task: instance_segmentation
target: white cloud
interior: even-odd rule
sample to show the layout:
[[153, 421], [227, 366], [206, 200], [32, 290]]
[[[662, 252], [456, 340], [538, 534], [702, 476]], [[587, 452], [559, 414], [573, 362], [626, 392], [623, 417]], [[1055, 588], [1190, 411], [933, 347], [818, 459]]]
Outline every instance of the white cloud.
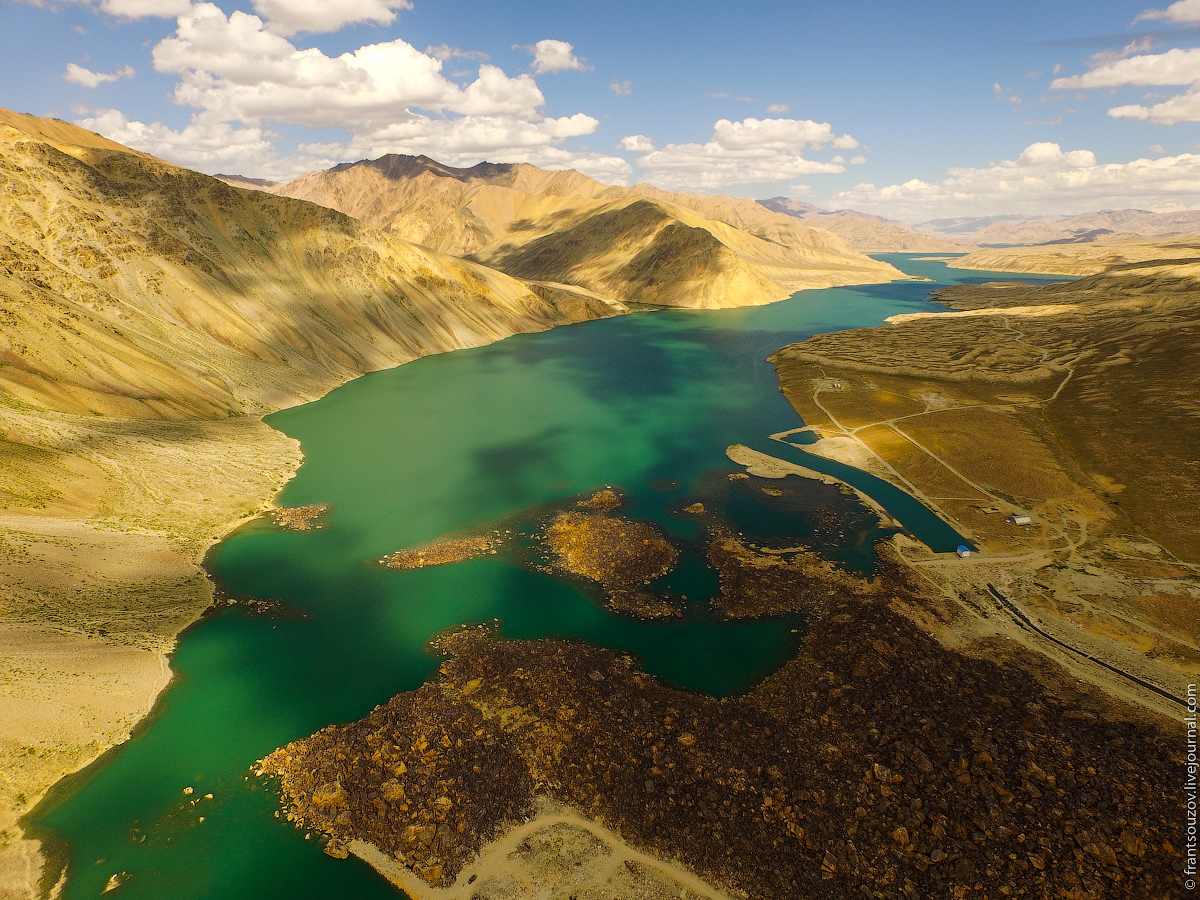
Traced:
[[[485, 159], [500, 162], [527, 162], [551, 168], [572, 168], [612, 183], [628, 181], [633, 166], [620, 157], [566, 144], [595, 133], [599, 120], [583, 113], [549, 118], [540, 111], [546, 102], [532, 74], [509, 76], [497, 66], [483, 62], [470, 84], [459, 84], [442, 73], [446, 59], [483, 59], [486, 55], [441, 44], [422, 52], [401, 40], [366, 45], [336, 56], [294, 43], [282, 31], [339, 27], [333, 22], [368, 21], [396, 8], [407, 8], [407, 2], [340, 0], [331, 6], [319, 6], [287, 0], [256, 0], [255, 7], [276, 18], [272, 22], [243, 11], [226, 12], [211, 2], [194, 3], [178, 16], [176, 31], [153, 48], [155, 70], [178, 77], [171, 99], [196, 110], [189, 125], [178, 131], [158, 122], [134, 122], [115, 109], [94, 112], [80, 123], [127, 145], [200, 170], [284, 178], [339, 162], [391, 153], [425, 154], [453, 165], [471, 165]], [[344, 141], [301, 144], [294, 153], [281, 153], [267, 122], [284, 122], [312, 128], [340, 127], [348, 134]], [[568, 43], [554, 42], [582, 67]], [[543, 54], [542, 64], [553, 67], [553, 58]], [[76, 78], [87, 79], [81, 66]]]
[[1170, 125], [1186, 122], [1200, 121], [1200, 92], [1192, 91], [1151, 106], [1133, 104], [1114, 107], [1107, 111], [1110, 117], [1136, 119]]
[[62, 80], [93, 89], [104, 83], [112, 83], [122, 79], [134, 78], [135, 71], [131, 66], [127, 65], [120, 69], [111, 73], [98, 73], [73, 63], [68, 63]]
[[1015, 105], [1023, 103], [1022, 98], [1016, 95], [1010, 90], [1004, 87], [998, 82], [993, 85], [994, 94], [997, 99], [1009, 102]]
[[444, 43], [440, 45], [426, 47], [425, 54], [445, 62], [457, 58], [482, 61], [486, 61], [489, 57], [486, 52], [471, 50], [464, 50]]
[[1132, 118], [1163, 124], [1175, 124], [1187, 121], [1200, 121], [1200, 48], [1174, 48], [1161, 54], [1145, 54], [1110, 60], [1095, 66], [1085, 74], [1056, 79], [1051, 85], [1051, 89], [1080, 89], [1117, 88], [1125, 86], [1187, 86], [1191, 89], [1150, 106], [1135, 104], [1120, 105], [1109, 109], [1108, 114], [1114, 118]]
[[365, 22], [380, 25], [388, 25], [395, 21], [397, 9], [412, 10], [412, 4], [407, 0], [252, 0], [252, 5], [256, 12], [268, 20], [272, 31], [284, 35], [290, 35], [300, 32], [334, 32], [348, 25]]
[[866, 184], [834, 194], [832, 200], [838, 205], [912, 221], [956, 215], [1028, 214], [1033, 215], [1072, 214], [1103, 208], [1178, 208], [1182, 203], [1200, 204], [1200, 155], [1193, 154], [1101, 164], [1090, 150], [1063, 151], [1058, 144], [1045, 142], [1029, 145], [1016, 160], [1006, 160], [980, 168], [950, 168], [945, 179], [931, 184], [918, 179], [882, 187]]
[[773, 114], [781, 114], [789, 111], [791, 104], [789, 103], [777, 103], [767, 106], [767, 112]]
[[196, 115], [186, 128], [176, 131], [159, 122], [148, 124], [129, 120], [118, 109], [96, 110], [91, 116], [78, 120], [77, 124], [132, 148], [149, 153], [187, 167], [212, 173], [246, 174], [277, 178], [287, 178], [315, 168], [327, 167], [335, 162], [321, 157], [299, 157], [288, 160], [281, 159], [273, 142], [275, 135], [258, 127], [239, 127]]
[[353, 129], [409, 119], [415, 106], [433, 112], [453, 112], [469, 115], [534, 115], [545, 99], [530, 75], [508, 76], [495, 65], [481, 64], [478, 78], [464, 89], [441, 74], [442, 61], [421, 52], [402, 40], [364, 46], [336, 57], [328, 57], [317, 48], [299, 49], [285, 38], [268, 31], [259, 17], [236, 11], [228, 16], [212, 3], [202, 3], [180, 18], [175, 35], [160, 42], [152, 51], [156, 70], [181, 77], [173, 95], [176, 102], [209, 112], [221, 120], [253, 122], [266, 118], [314, 127], [337, 125]]
[[186, 13], [191, 5], [191, 0], [101, 0], [99, 7], [102, 11], [118, 17], [133, 19], [140, 19], [150, 17], [170, 18]]
[[850, 159], [850, 165], [860, 165], [868, 163], [868, 158], [864, 156], [860, 155], [856, 155]]
[[713, 99], [728, 99], [744, 103], [752, 103], [756, 102], [754, 98], [746, 96], [738, 95], [725, 92], [710, 92], [705, 95]]
[[1082, 75], [1059, 78], [1052, 82], [1051, 89], [1057, 90], [1076, 89], [1111, 88], [1132, 85], [1189, 85], [1200, 81], [1200, 48], [1185, 49], [1175, 48], [1161, 54], [1137, 55], [1105, 62]]
[[1167, 152], [1164, 146], [1156, 143], [1149, 146], [1149, 150], [1153, 153], [1160, 155], [1163, 155]]
[[[333, 32], [351, 24], [364, 23], [387, 25], [395, 21], [397, 9], [412, 10], [411, 0], [250, 0], [254, 10], [269, 22], [271, 30], [281, 35], [291, 35], [300, 32]], [[94, 0], [66, 0], [70, 2], [96, 7], [104, 12], [120, 18], [139, 19], [151, 17], [170, 18], [185, 15], [193, 5], [193, 0]], [[41, 0], [31, 0], [40, 6]]]
[[575, 56], [573, 44], [561, 40], [545, 39], [524, 48], [534, 56], [532, 68], [535, 73], [540, 74], [553, 73], [570, 70], [586, 71], [588, 67], [585, 60]]
[[655, 150], [655, 142], [647, 136], [638, 134], [640, 135], [624, 136], [619, 143], [619, 148], [626, 151], [643, 153]]
[[631, 81], [627, 80], [615, 80], [608, 85], [612, 91], [618, 96], [628, 96], [633, 94], [633, 86]]
[[583, 113], [571, 117], [545, 118], [538, 122], [524, 121], [508, 117], [466, 117], [455, 119], [420, 117], [361, 134], [344, 143], [302, 145], [300, 149], [306, 154], [341, 159], [375, 158], [389, 153], [424, 154], [449, 165], [470, 166], [484, 159], [493, 162], [525, 162], [551, 169], [573, 168], [607, 183], [625, 183], [633, 169], [626, 160], [610, 155], [565, 150], [557, 146], [563, 139], [593, 134], [600, 122]]
[[1134, 23], [1145, 20], [1164, 20], [1177, 23], [1200, 23], [1200, 0], [1179, 0], [1164, 9], [1150, 9], [1143, 12], [1134, 19]]
[[738, 184], [777, 182], [812, 174], [843, 172], [845, 167], [841, 162], [821, 162], [804, 158], [802, 151], [809, 148], [857, 149], [861, 144], [849, 135], [835, 135], [830, 125], [809, 120], [749, 118], [738, 122], [723, 119], [715, 123], [712, 138], [706, 143], [668, 144], [661, 149], [648, 151], [638, 159], [638, 166], [650, 182], [664, 188], [697, 189], [716, 189]]

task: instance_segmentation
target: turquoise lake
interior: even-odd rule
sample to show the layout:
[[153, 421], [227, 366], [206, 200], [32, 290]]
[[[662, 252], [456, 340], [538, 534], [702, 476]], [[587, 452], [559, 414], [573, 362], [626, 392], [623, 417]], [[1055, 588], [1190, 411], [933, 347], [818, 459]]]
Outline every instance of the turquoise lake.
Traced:
[[[356, 859], [335, 860], [280, 817], [275, 792], [249, 774], [255, 760], [330, 723], [355, 720], [399, 692], [418, 687], [440, 664], [426, 649], [430, 636], [463, 623], [498, 621], [501, 636], [522, 639], [557, 636], [594, 642], [634, 654], [646, 670], [682, 687], [721, 696], [744, 689], [785, 660], [804, 638], [799, 616], [725, 623], [706, 610], [717, 581], [704, 564], [697, 527], [678, 507], [703, 494], [736, 529], [755, 537], [793, 536], [854, 571], [871, 572], [874, 540], [890, 533], [867, 508], [824, 485], [813, 485], [811, 502], [784, 508], [730, 486], [725, 448], [736, 442], [836, 475], [874, 497], [911, 532], [937, 550], [951, 550], [962, 538], [908, 495], [858, 471], [767, 439], [803, 424], [782, 396], [767, 355], [816, 333], [877, 325], [894, 313], [941, 310], [927, 301], [930, 290], [947, 284], [1007, 279], [1015, 276], [953, 270], [903, 253], [879, 257], [934, 282], [906, 282], [804, 292], [778, 304], [738, 310], [651, 312], [517, 336], [487, 347], [436, 356], [357, 379], [316, 402], [268, 417], [270, 425], [302, 441], [305, 463], [277, 501], [282, 505], [333, 504], [326, 530], [296, 533], [258, 522], [224, 540], [209, 564], [231, 595], [281, 601], [288, 615], [249, 615], [236, 605], [209, 616], [183, 636], [171, 661], [176, 679], [136, 737], [58, 790], [30, 818], [57, 858], [70, 866], [64, 898], [96, 898], [114, 872], [130, 873], [113, 898], [390, 898], [400, 894]], [[583, 587], [522, 566], [505, 554], [411, 571], [388, 570], [375, 561], [393, 551], [492, 523], [521, 522], [522, 511], [562, 504], [604, 485], [618, 486], [629, 499], [625, 514], [656, 523], [682, 547], [683, 563], [666, 587], [689, 597], [683, 618], [646, 622], [610, 613]]]

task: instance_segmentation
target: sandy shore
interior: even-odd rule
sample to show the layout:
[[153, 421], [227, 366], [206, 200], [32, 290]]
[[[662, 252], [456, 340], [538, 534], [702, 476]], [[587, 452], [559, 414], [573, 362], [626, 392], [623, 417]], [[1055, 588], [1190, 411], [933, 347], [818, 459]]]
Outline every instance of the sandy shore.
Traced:
[[23, 838], [17, 822], [61, 778], [84, 767], [127, 737], [171, 680], [168, 659], [177, 635], [210, 606], [214, 588], [200, 565], [209, 546], [267, 506], [301, 462], [298, 444], [258, 420], [197, 424], [127, 423], [7, 409], [0, 411], [0, 430], [8, 444], [54, 446], [54, 452], [27, 460], [15, 489], [44, 489], [40, 509], [28, 501], [20, 514], [0, 514], [0, 777], [0, 899], [34, 897], [42, 865], [37, 842]]

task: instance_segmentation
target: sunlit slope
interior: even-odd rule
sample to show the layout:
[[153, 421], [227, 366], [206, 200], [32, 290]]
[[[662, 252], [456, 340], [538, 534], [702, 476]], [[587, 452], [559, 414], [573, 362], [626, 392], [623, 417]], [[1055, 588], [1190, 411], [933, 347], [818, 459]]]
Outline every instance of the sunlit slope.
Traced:
[[622, 311], [595, 298], [573, 295], [570, 313], [503, 273], [403, 242], [327, 208], [231, 187], [212, 178], [119, 148], [74, 126], [3, 113], [0, 124], [0, 296], [4, 297], [0, 338], [0, 388], [26, 403], [58, 410], [121, 416], [183, 418], [254, 414], [313, 397], [354, 375], [443, 350], [483, 344], [511, 334]]
[[755, 205], [802, 220], [806, 225], [836, 234], [854, 248], [867, 252], [952, 252], [970, 249], [971, 245], [957, 243], [951, 240], [919, 232], [901, 222], [850, 210], [825, 210], [806, 202], [780, 196], [757, 201]]
[[1098, 238], [1095, 242], [1051, 244], [1024, 247], [988, 248], [978, 250], [949, 263], [951, 268], [983, 269], [997, 271], [1060, 274], [1086, 276], [1124, 268], [1134, 270], [1149, 264], [1172, 265], [1188, 265], [1200, 260], [1200, 234], [1182, 234], [1160, 237], [1141, 237], [1122, 235]]
[[617, 296], [654, 305], [711, 308], [753, 305], [779, 298], [781, 290], [777, 284], [703, 228], [688, 226], [653, 203], [643, 201], [592, 215], [575, 225], [510, 249], [500, 248], [488, 262], [518, 277], [547, 279], [581, 285], [604, 296]]
[[[575, 284], [620, 301], [698, 307], [751, 305], [780, 299], [799, 289], [884, 281], [902, 277], [896, 269], [858, 253], [838, 238], [741, 199], [667, 193], [643, 186], [628, 188], [605, 186], [574, 171], [545, 171], [529, 165], [483, 164], [467, 169], [450, 168], [427, 158], [392, 155], [309, 174], [268, 190], [330, 206], [402, 237], [456, 255], [467, 255], [521, 277]], [[648, 293], [648, 276], [639, 269], [623, 277], [623, 266], [644, 250], [660, 271]], [[661, 287], [668, 274], [686, 276], [675, 290]], [[617, 241], [611, 257], [604, 259], [604, 243]], [[657, 238], [670, 225], [679, 226]], [[709, 237], [690, 233], [697, 228]]]
[[[773, 355], [785, 395], [822, 438], [814, 450], [870, 467], [935, 508], [981, 550], [971, 563], [957, 559], [916, 561], [924, 575], [941, 580], [987, 620], [1069, 666], [1079, 664], [1077, 650], [1182, 697], [1200, 672], [1200, 501], [1200, 385], [1200, 264], [1180, 260], [1123, 264], [1077, 281], [1044, 286], [1005, 282], [956, 285], [937, 293], [955, 312], [897, 316], [885, 327], [820, 335]], [[1037, 640], [994, 602], [997, 590], [1059, 642]], [[1130, 681], [1084, 666], [1090, 677], [1121, 695]], [[1013, 513], [1031, 517], [1024, 527], [1007, 519]]]

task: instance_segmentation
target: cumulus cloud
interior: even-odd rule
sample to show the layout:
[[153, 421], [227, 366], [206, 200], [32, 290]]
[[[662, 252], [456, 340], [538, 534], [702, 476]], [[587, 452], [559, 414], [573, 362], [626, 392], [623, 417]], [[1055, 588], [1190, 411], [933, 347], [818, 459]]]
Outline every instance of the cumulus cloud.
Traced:
[[633, 94], [633, 86], [631, 81], [627, 80], [615, 80], [608, 85], [612, 91], [618, 96], [628, 96]]
[[98, 5], [103, 12], [122, 18], [137, 19], [152, 17], [171, 18], [185, 13], [191, 7], [191, 0], [102, 0]]
[[263, 118], [315, 127], [338, 125], [352, 129], [409, 119], [413, 108], [470, 115], [534, 115], [545, 99], [531, 76], [510, 77], [493, 64], [480, 65], [478, 78], [464, 89], [441, 74], [442, 61], [419, 51], [403, 40], [367, 45], [332, 58], [315, 48], [299, 49], [286, 38], [267, 29], [259, 17], [236, 11], [228, 16], [214, 4], [201, 3], [179, 18], [176, 33], [158, 44], [152, 52], [156, 70], [180, 76], [173, 95], [176, 102], [207, 111], [220, 120], [255, 122]]
[[187, 127], [176, 131], [160, 122], [148, 124], [130, 120], [117, 109], [95, 110], [90, 116], [78, 120], [77, 124], [131, 147], [188, 167], [212, 173], [250, 174], [274, 178], [288, 178], [303, 172], [332, 165], [334, 161], [318, 157], [280, 158], [274, 143], [275, 135], [258, 127], [239, 127], [197, 115]]
[[1144, 20], [1165, 20], [1171, 22], [1183, 24], [1200, 23], [1200, 0], [1179, 0], [1164, 9], [1148, 9], [1137, 16], [1134, 20], [1134, 24]]
[[425, 54], [445, 62], [458, 58], [471, 60], [486, 61], [489, 57], [486, 52], [471, 50], [464, 50], [444, 43], [440, 45], [426, 47]]
[[[401, 40], [371, 44], [332, 58], [316, 48], [300, 48], [257, 15], [236, 11], [227, 15], [212, 3], [198, 3], [178, 18], [176, 31], [153, 49], [155, 69], [178, 77], [172, 99], [198, 110], [187, 127], [177, 131], [163, 124], [131, 121], [115, 110], [97, 112], [80, 123], [128, 145], [201, 170], [282, 177], [347, 160], [396, 153], [426, 154], [453, 165], [470, 165], [485, 159], [500, 162], [526, 162], [558, 168], [573, 167], [609, 182], [627, 181], [633, 167], [622, 158], [559, 145], [595, 133], [599, 120], [584, 114], [548, 118], [539, 112], [545, 100], [531, 74], [510, 77], [497, 66], [482, 62], [475, 80], [463, 86], [442, 75], [443, 58], [478, 56], [446, 46], [422, 52]], [[343, 141], [303, 144], [291, 155], [278, 152], [278, 136], [267, 130], [264, 122], [283, 122], [315, 128], [338, 126], [349, 134]]]
[[832, 200], [838, 205], [912, 221], [920, 221], [942, 216], [1013, 214], [1072, 214], [1100, 208], [1177, 208], [1183, 203], [1200, 204], [1200, 155], [1193, 154], [1101, 164], [1090, 150], [1064, 151], [1057, 143], [1042, 142], [1029, 145], [1016, 160], [1006, 160], [980, 168], [950, 168], [945, 179], [931, 183], [916, 179], [883, 187], [865, 183], [833, 195]]
[[775, 103], [767, 106], [767, 112], [773, 114], [781, 114], [789, 111], [791, 104], [789, 103]]
[[585, 61], [575, 55], [573, 45], [566, 41], [546, 39], [524, 48], [534, 56], [532, 70], [537, 74], [553, 73], [570, 70], [586, 71], [589, 67]]
[[376, 158], [388, 153], [425, 154], [449, 165], [470, 166], [484, 159], [493, 162], [525, 162], [551, 169], [573, 168], [607, 183], [626, 183], [632, 171], [630, 164], [620, 157], [597, 153], [564, 150], [557, 145], [564, 139], [592, 134], [599, 125], [598, 120], [583, 114], [555, 119], [548, 117], [536, 122], [503, 117], [466, 117], [455, 119], [420, 117], [357, 135], [348, 142], [302, 145], [300, 149], [307, 155], [343, 159]]
[[632, 152], [649, 152], [655, 150], [655, 142], [647, 136], [638, 134], [640, 135], [624, 136], [619, 143], [620, 149]]
[[397, 9], [412, 10], [412, 4], [407, 0], [251, 0], [254, 10], [268, 20], [273, 31], [283, 35], [290, 35], [300, 32], [334, 32], [350, 24], [365, 23], [388, 25], [395, 21]]
[[1058, 78], [1050, 84], [1052, 89], [1112, 89], [1129, 86], [1185, 86], [1190, 89], [1154, 105], [1128, 104], [1109, 108], [1108, 113], [1110, 117], [1138, 119], [1163, 124], [1174, 124], [1190, 121], [1200, 121], [1200, 48], [1175, 48], [1159, 54], [1141, 54], [1103, 60], [1081, 75]]
[[705, 143], [668, 144], [660, 149], [647, 151], [636, 162], [648, 180], [661, 187], [687, 189], [717, 189], [739, 184], [776, 182], [813, 174], [842, 172], [846, 168], [843, 162], [810, 160], [801, 154], [805, 149], [857, 149], [861, 144], [850, 135], [836, 135], [829, 123], [819, 123], [809, 120], [748, 118], [738, 122], [722, 119], [715, 124], [712, 137]]
[[98, 73], [73, 63], [68, 63], [64, 75], [62, 76], [63, 80], [93, 89], [104, 83], [112, 83], [122, 79], [129, 79], [134, 77], [135, 71], [131, 66], [127, 65], [120, 69], [111, 73]]
[[[250, 0], [254, 10], [268, 22], [271, 30], [281, 35], [291, 35], [301, 32], [333, 32], [351, 24], [366, 23], [386, 26], [396, 20], [396, 10], [409, 10], [413, 8], [410, 0]], [[130, 19], [141, 19], [151, 17], [170, 18], [185, 15], [193, 5], [193, 0], [66, 0], [70, 2], [91, 6], [116, 17]]]

